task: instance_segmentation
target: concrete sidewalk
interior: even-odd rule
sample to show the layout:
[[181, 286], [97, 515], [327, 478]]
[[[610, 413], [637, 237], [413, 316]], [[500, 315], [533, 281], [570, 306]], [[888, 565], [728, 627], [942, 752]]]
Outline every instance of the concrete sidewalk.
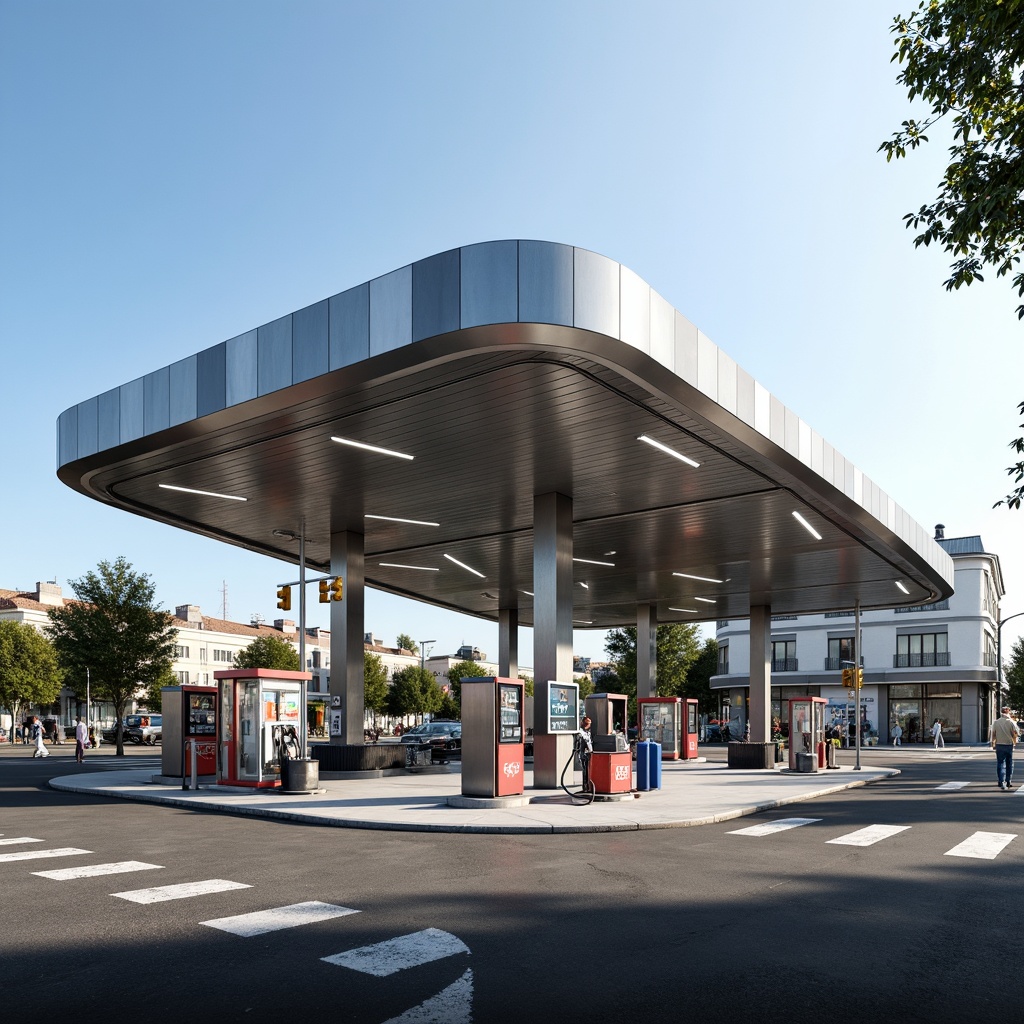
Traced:
[[452, 806], [447, 802], [475, 804], [461, 799], [460, 765], [387, 777], [321, 781], [318, 793], [288, 794], [275, 790], [248, 790], [210, 785], [191, 791], [154, 783], [152, 770], [130, 769], [68, 775], [50, 780], [50, 786], [60, 790], [200, 810], [348, 828], [465, 833], [538, 834], [616, 831], [693, 826], [723, 821], [860, 786], [899, 774], [899, 769], [872, 767], [857, 771], [847, 766], [806, 775], [780, 770], [729, 770], [724, 763], [701, 761], [663, 763], [662, 789], [619, 801], [577, 805], [561, 790], [532, 789], [533, 772], [525, 772], [525, 802], [517, 806]]

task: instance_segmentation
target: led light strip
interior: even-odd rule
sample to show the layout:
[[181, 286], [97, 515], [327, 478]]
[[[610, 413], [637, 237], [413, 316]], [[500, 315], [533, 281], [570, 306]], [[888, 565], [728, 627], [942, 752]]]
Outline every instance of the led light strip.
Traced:
[[446, 553], [442, 556], [451, 562], [481, 578], [486, 578], [484, 574], [469, 566], [459, 561]]
[[679, 460], [689, 465], [694, 468], [699, 468], [700, 463], [676, 451], [670, 447], [644, 434], [636, 439], [646, 443]]
[[159, 488], [180, 492], [237, 501], [247, 501], [248, 499], [244, 497], [213, 492], [178, 486], [163, 484], [159, 484]]
[[424, 571], [431, 571], [435, 572], [439, 571], [438, 567], [433, 567], [412, 565], [396, 563], [377, 563], [381, 567], [391, 567], [405, 569]]
[[793, 511], [792, 514], [795, 519], [817, 540], [822, 540], [822, 535], [797, 511]]
[[433, 527], [439, 527], [439, 523], [435, 522], [421, 521], [409, 519], [388, 516], [365, 514], [363, 519], [369, 519], [386, 521], [414, 525], [419, 525]]
[[673, 572], [674, 576], [705, 582], [717, 584], [720, 584], [727, 581], [699, 576], [678, 572]]
[[897, 580], [895, 584], [904, 594], [909, 596], [910, 592], [907, 588], [901, 581]]
[[376, 453], [390, 456], [412, 461], [415, 457], [412, 455], [340, 437], [332, 436], [331, 440], [337, 443]]
[[615, 563], [603, 561], [581, 558], [574, 558], [571, 560], [575, 563], [587, 564], [610, 567], [615, 567]]

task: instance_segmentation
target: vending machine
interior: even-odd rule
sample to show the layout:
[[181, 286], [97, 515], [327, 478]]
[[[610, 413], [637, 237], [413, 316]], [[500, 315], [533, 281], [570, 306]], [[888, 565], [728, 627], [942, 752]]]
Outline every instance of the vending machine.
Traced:
[[522, 680], [497, 677], [461, 679], [462, 735], [462, 792], [463, 796], [494, 797], [521, 795], [524, 791], [524, 685]]
[[638, 719], [638, 741], [646, 740], [660, 744], [662, 760], [674, 760], [684, 756], [683, 742], [682, 697], [637, 697]]
[[217, 688], [212, 686], [182, 684], [162, 688], [162, 775], [169, 778], [184, 778], [191, 770], [191, 748], [186, 757], [186, 748], [195, 747], [198, 776], [215, 776], [217, 771]]
[[306, 686], [313, 673], [263, 669], [235, 669], [215, 672], [219, 697], [217, 782], [224, 785], [263, 787], [275, 787], [281, 784], [281, 757], [301, 758], [305, 752], [306, 718]]

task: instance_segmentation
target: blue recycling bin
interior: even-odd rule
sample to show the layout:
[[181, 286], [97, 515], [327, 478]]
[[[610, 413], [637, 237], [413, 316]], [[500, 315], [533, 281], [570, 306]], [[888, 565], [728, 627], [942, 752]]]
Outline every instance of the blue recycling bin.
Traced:
[[649, 749], [648, 753], [649, 757], [649, 788], [653, 790], [660, 790], [661, 786], [662, 766], [662, 745], [654, 741], [649, 741]]
[[650, 748], [653, 744], [647, 740], [639, 740], [636, 745], [637, 785], [639, 791], [650, 791]]

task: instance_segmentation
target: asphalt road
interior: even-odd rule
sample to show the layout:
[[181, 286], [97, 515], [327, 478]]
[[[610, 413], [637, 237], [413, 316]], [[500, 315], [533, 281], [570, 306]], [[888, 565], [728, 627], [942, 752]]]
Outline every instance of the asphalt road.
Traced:
[[[47, 778], [75, 770], [72, 748], [58, 748], [44, 761], [9, 748], [0, 753], [0, 965], [11, 1020], [42, 1020], [71, 1009], [75, 1020], [230, 1021], [490, 1022], [585, 1019], [800, 1022], [893, 1020], [968, 1023], [1024, 1019], [1024, 992], [1016, 980], [1024, 839], [1024, 797], [996, 789], [991, 753], [865, 751], [863, 760], [898, 765], [904, 774], [885, 782], [718, 825], [595, 835], [483, 836], [330, 829], [89, 798], [48, 789]], [[214, 881], [234, 887], [148, 904], [117, 894]], [[157, 867], [75, 878], [53, 878], [34, 873], [130, 861]], [[986, 849], [992, 859], [948, 855], [979, 832], [1007, 836]], [[868, 826], [900, 828], [868, 847], [832, 843]], [[735, 832], [783, 819], [813, 819], [763, 836]], [[89, 852], [11, 861], [7, 856], [71, 848]], [[298, 925], [257, 934], [237, 934], [255, 922]], [[135, 747], [128, 754], [134, 764], [160, 753]], [[91, 756], [89, 770], [101, 769], [111, 751]], [[271, 911], [270, 918], [223, 919]]]

